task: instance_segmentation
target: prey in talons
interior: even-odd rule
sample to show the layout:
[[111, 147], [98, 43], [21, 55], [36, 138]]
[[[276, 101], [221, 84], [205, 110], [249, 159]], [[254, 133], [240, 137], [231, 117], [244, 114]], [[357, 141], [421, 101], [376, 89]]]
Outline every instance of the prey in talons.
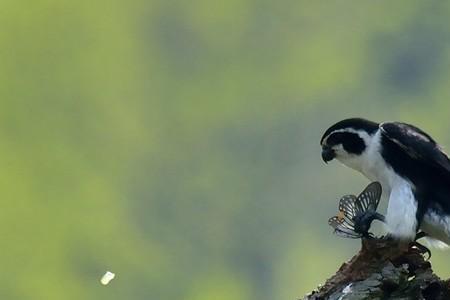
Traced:
[[[347, 195], [342, 197], [339, 202], [339, 210], [337, 215], [329, 219], [328, 223], [333, 228], [336, 235], [347, 238], [372, 238], [375, 236], [369, 231], [373, 221], [378, 220], [384, 223], [386, 218], [381, 214], [377, 212], [378, 205], [382, 194], [382, 188], [380, 182], [372, 182], [358, 196], [352, 195]], [[416, 236], [413, 242], [408, 244], [408, 248], [414, 248], [422, 254], [428, 254], [428, 260], [431, 256], [431, 252], [428, 248], [417, 242], [417, 240], [427, 236], [427, 233], [420, 231]], [[386, 238], [390, 239], [389, 234]]]
[[379, 203], [382, 191], [381, 185], [377, 182], [373, 182], [366, 187], [362, 193], [357, 196], [353, 195], [347, 195], [341, 198], [339, 202], [339, 210], [337, 215], [329, 219], [328, 224], [334, 228], [334, 233], [341, 237], [352, 238], [369, 238], [373, 237], [373, 234], [369, 232], [371, 225], [374, 220], [379, 220], [384, 222], [384, 216], [376, 212]]

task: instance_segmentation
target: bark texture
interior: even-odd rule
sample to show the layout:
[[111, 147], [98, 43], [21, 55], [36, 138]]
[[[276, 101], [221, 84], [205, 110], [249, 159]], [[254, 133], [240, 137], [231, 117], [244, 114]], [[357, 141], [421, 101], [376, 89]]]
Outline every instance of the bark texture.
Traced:
[[443, 281], [433, 273], [430, 262], [426, 261], [418, 249], [414, 248], [400, 247], [394, 240], [382, 239], [362, 239], [362, 249], [352, 259], [341, 266], [335, 275], [330, 278], [316, 290], [305, 296], [304, 300], [334, 299], [332, 300], [381, 299], [416, 299], [437, 300], [450, 299], [450, 285], [448, 280]]

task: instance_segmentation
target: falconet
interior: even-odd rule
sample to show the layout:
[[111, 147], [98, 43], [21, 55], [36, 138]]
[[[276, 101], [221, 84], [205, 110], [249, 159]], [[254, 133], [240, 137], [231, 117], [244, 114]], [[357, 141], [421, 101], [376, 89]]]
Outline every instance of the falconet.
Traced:
[[431, 244], [442, 248], [450, 245], [450, 160], [433, 138], [422, 130], [412, 125], [399, 122], [392, 122], [378, 123], [360, 118], [353, 118], [343, 120], [333, 125], [325, 131], [320, 142], [322, 149], [322, 159], [326, 162], [336, 159], [345, 165], [361, 173], [370, 180], [380, 182], [384, 195], [389, 201], [385, 220], [387, 230], [392, 237], [402, 240], [409, 241], [414, 240], [419, 229], [425, 233], [427, 241]]

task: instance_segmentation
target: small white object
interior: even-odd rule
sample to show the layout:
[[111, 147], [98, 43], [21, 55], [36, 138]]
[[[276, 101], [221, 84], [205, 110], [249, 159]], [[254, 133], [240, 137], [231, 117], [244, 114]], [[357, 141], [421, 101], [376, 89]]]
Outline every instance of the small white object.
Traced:
[[342, 292], [345, 294], [347, 294], [351, 293], [352, 289], [351, 290], [352, 283], [349, 284], [344, 288]]
[[342, 295], [337, 299], [339, 300], [343, 300], [346, 295], [351, 293], [352, 292], [351, 285], [352, 287], [352, 283], [348, 284], [342, 291]]
[[109, 271], [107, 271], [102, 277], [100, 281], [102, 285], [108, 285], [111, 280], [114, 279], [115, 275], [115, 274]]

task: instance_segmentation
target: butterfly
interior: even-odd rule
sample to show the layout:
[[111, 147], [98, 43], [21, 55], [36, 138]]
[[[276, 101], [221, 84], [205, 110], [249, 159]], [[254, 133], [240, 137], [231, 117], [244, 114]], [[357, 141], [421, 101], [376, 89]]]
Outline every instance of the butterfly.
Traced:
[[351, 238], [371, 237], [373, 233], [369, 233], [368, 231], [373, 220], [377, 219], [384, 222], [384, 216], [376, 212], [382, 193], [382, 188], [379, 182], [371, 182], [357, 197], [354, 195], [347, 195], [342, 197], [339, 202], [339, 210], [337, 215], [329, 219], [329, 225], [334, 228], [334, 233], [342, 237]]

